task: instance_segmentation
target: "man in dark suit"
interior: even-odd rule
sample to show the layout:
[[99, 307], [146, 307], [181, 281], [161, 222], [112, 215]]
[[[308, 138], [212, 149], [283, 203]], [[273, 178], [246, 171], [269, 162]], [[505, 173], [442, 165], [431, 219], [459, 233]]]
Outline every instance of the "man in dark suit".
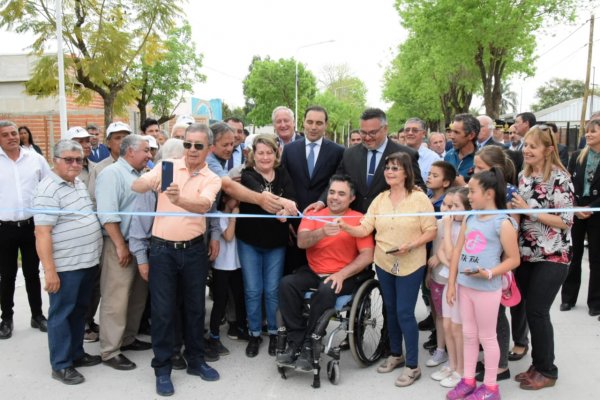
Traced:
[[[329, 140], [324, 137], [327, 128], [328, 116], [327, 112], [322, 106], [312, 106], [306, 109], [304, 116], [304, 129], [305, 137], [288, 143], [284, 148], [280, 164], [285, 167], [294, 184], [298, 209], [304, 210], [310, 204], [315, 202], [328, 187], [330, 178], [335, 172], [343, 156], [344, 148]], [[296, 243], [288, 247], [286, 259], [286, 270], [290, 271], [306, 264], [305, 252], [297, 248]], [[300, 220], [292, 220], [291, 226], [294, 237]]]
[[[355, 185], [356, 191], [356, 200], [352, 203], [351, 208], [362, 213], [366, 212], [373, 199], [388, 187], [385, 181], [383, 172], [385, 164], [385, 158], [390, 154], [397, 152], [403, 152], [411, 155], [413, 171], [415, 179], [415, 184], [425, 190], [425, 185], [422, 178], [418, 162], [418, 153], [409, 147], [396, 143], [388, 139], [387, 115], [381, 110], [376, 108], [369, 108], [362, 113], [360, 120], [360, 132], [362, 139], [362, 145], [345, 149], [342, 160], [335, 174], [349, 175]], [[327, 193], [323, 192], [318, 204], [313, 203], [309, 208], [319, 210], [324, 207]]]
[[90, 135], [90, 141], [92, 149], [90, 156], [87, 158], [96, 164], [101, 161], [110, 156], [110, 150], [104, 144], [100, 143], [100, 133], [98, 127], [94, 124], [88, 124], [87, 130]]
[[558, 128], [556, 124], [551, 122], [545, 124], [549, 127], [550, 127], [555, 137], [558, 149], [559, 155], [560, 160], [563, 165], [566, 168], [569, 164], [569, 155], [567, 146], [560, 143], [559, 142]]
[[480, 131], [477, 137], [477, 145], [478, 149], [488, 145], [492, 145], [503, 146], [503, 144], [494, 140], [493, 135], [495, 128], [495, 122], [489, 116], [485, 115], [481, 115], [476, 118], [480, 123]]

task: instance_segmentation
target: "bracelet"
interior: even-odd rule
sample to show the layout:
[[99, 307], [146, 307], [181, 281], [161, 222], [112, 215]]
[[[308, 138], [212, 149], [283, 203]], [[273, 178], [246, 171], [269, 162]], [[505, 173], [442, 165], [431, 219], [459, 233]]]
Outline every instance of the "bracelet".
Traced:
[[491, 280], [493, 278], [493, 274], [491, 270], [487, 269], [486, 269], [488, 276], [488, 280]]

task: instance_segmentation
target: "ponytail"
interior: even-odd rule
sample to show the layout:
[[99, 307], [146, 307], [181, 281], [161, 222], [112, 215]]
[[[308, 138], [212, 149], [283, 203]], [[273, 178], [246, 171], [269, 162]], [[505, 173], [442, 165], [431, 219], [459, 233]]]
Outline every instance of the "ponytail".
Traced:
[[490, 169], [490, 170], [477, 173], [473, 175], [472, 179], [476, 179], [481, 187], [484, 191], [489, 189], [493, 190], [495, 194], [494, 198], [495, 204], [497, 209], [507, 209], [506, 198], [506, 182], [503, 175], [502, 168], [495, 166]]

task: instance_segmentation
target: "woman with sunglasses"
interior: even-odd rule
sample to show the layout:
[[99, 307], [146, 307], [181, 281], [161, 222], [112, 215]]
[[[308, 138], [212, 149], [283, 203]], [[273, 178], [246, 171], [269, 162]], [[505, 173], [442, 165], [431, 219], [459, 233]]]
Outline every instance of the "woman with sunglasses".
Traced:
[[581, 208], [581, 211], [575, 213], [574, 224], [572, 228], [573, 254], [568, 275], [561, 292], [562, 300], [560, 311], [568, 311], [576, 305], [581, 282], [581, 266], [584, 249], [584, 241], [587, 234], [589, 244], [589, 265], [590, 271], [587, 301], [589, 316], [595, 316], [600, 315], [600, 250], [597, 245], [600, 241], [600, 213], [592, 213], [584, 210], [587, 208], [600, 206], [600, 120], [593, 120], [588, 123], [585, 136], [586, 140], [586, 147], [573, 153], [570, 160], [568, 169], [572, 176], [575, 194], [576, 207]]
[[[522, 389], [537, 390], [554, 385], [558, 377], [558, 369], [555, 364], [553, 328], [550, 318], [550, 308], [562, 284], [567, 276], [571, 252], [571, 235], [570, 230], [573, 223], [573, 212], [568, 212], [522, 213], [520, 226], [519, 243], [521, 258], [521, 266], [516, 269], [515, 275], [520, 289], [531, 334], [532, 356], [532, 364], [527, 371], [516, 375], [515, 379]], [[552, 130], [544, 125], [534, 125], [524, 137], [523, 153], [525, 166], [519, 177], [519, 193], [514, 195], [512, 201], [512, 209], [534, 209], [572, 208], [574, 203], [573, 186], [569, 174], [560, 161], [557, 145]]]
[[20, 145], [25, 148], [29, 150], [34, 150], [39, 154], [43, 156], [43, 153], [40, 147], [35, 144], [33, 138], [31, 131], [27, 126], [19, 126], [18, 130], [20, 141]]
[[[247, 357], [255, 357], [258, 353], [261, 340], [262, 317], [262, 305], [264, 299], [269, 339], [268, 353], [275, 357], [277, 341], [277, 317], [279, 284], [283, 274], [286, 248], [289, 236], [289, 228], [284, 209], [277, 213], [278, 218], [264, 211], [260, 206], [240, 201], [239, 214], [266, 215], [261, 218], [237, 218], [235, 232], [242, 272], [250, 338], [246, 350]], [[260, 193], [266, 191], [286, 199], [295, 200], [294, 186], [285, 169], [280, 164], [278, 148], [274, 135], [262, 134], [255, 138], [244, 169], [241, 174], [241, 184], [249, 189]]]
[[[386, 322], [390, 340], [391, 352], [389, 356], [376, 370], [380, 373], [388, 373], [399, 367], [406, 366], [395, 382], [396, 386], [403, 387], [410, 385], [422, 375], [418, 363], [418, 338], [419, 334], [415, 314], [416, 302], [425, 271], [426, 259], [426, 244], [436, 238], [437, 228], [436, 218], [432, 215], [417, 217], [417, 213], [433, 213], [433, 206], [426, 194], [419, 190], [415, 190], [415, 178], [412, 167], [412, 160], [408, 154], [397, 152], [389, 155], [385, 160], [384, 177], [390, 189], [383, 192], [374, 199], [359, 226], [350, 226], [342, 220], [338, 221], [340, 227], [354, 237], [365, 237], [375, 231], [376, 248], [374, 258], [378, 278], [380, 283], [386, 314]], [[402, 352], [402, 342], [404, 338], [406, 349], [406, 358]], [[402, 216], [408, 212], [413, 216]]]

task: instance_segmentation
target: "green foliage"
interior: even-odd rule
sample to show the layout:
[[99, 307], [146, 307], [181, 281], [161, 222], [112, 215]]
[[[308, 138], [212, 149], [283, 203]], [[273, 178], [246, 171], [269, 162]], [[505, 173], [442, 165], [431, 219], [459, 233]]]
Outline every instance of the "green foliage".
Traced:
[[[271, 115], [274, 108], [278, 106], [286, 106], [293, 110], [295, 106], [295, 75], [296, 61], [292, 59], [280, 59], [276, 62], [268, 57], [261, 59], [261, 57], [255, 56], [249, 68], [249, 73], [243, 81], [243, 91], [249, 110], [246, 123], [251, 123], [261, 127], [271, 123]], [[305, 68], [303, 64], [298, 63], [298, 110], [300, 114], [312, 101], [317, 91], [315, 76]]]
[[583, 81], [579, 80], [564, 79], [558, 78], [554, 78], [536, 89], [536, 97], [539, 101], [531, 106], [533, 111], [538, 111], [569, 100], [583, 97], [585, 84]]

